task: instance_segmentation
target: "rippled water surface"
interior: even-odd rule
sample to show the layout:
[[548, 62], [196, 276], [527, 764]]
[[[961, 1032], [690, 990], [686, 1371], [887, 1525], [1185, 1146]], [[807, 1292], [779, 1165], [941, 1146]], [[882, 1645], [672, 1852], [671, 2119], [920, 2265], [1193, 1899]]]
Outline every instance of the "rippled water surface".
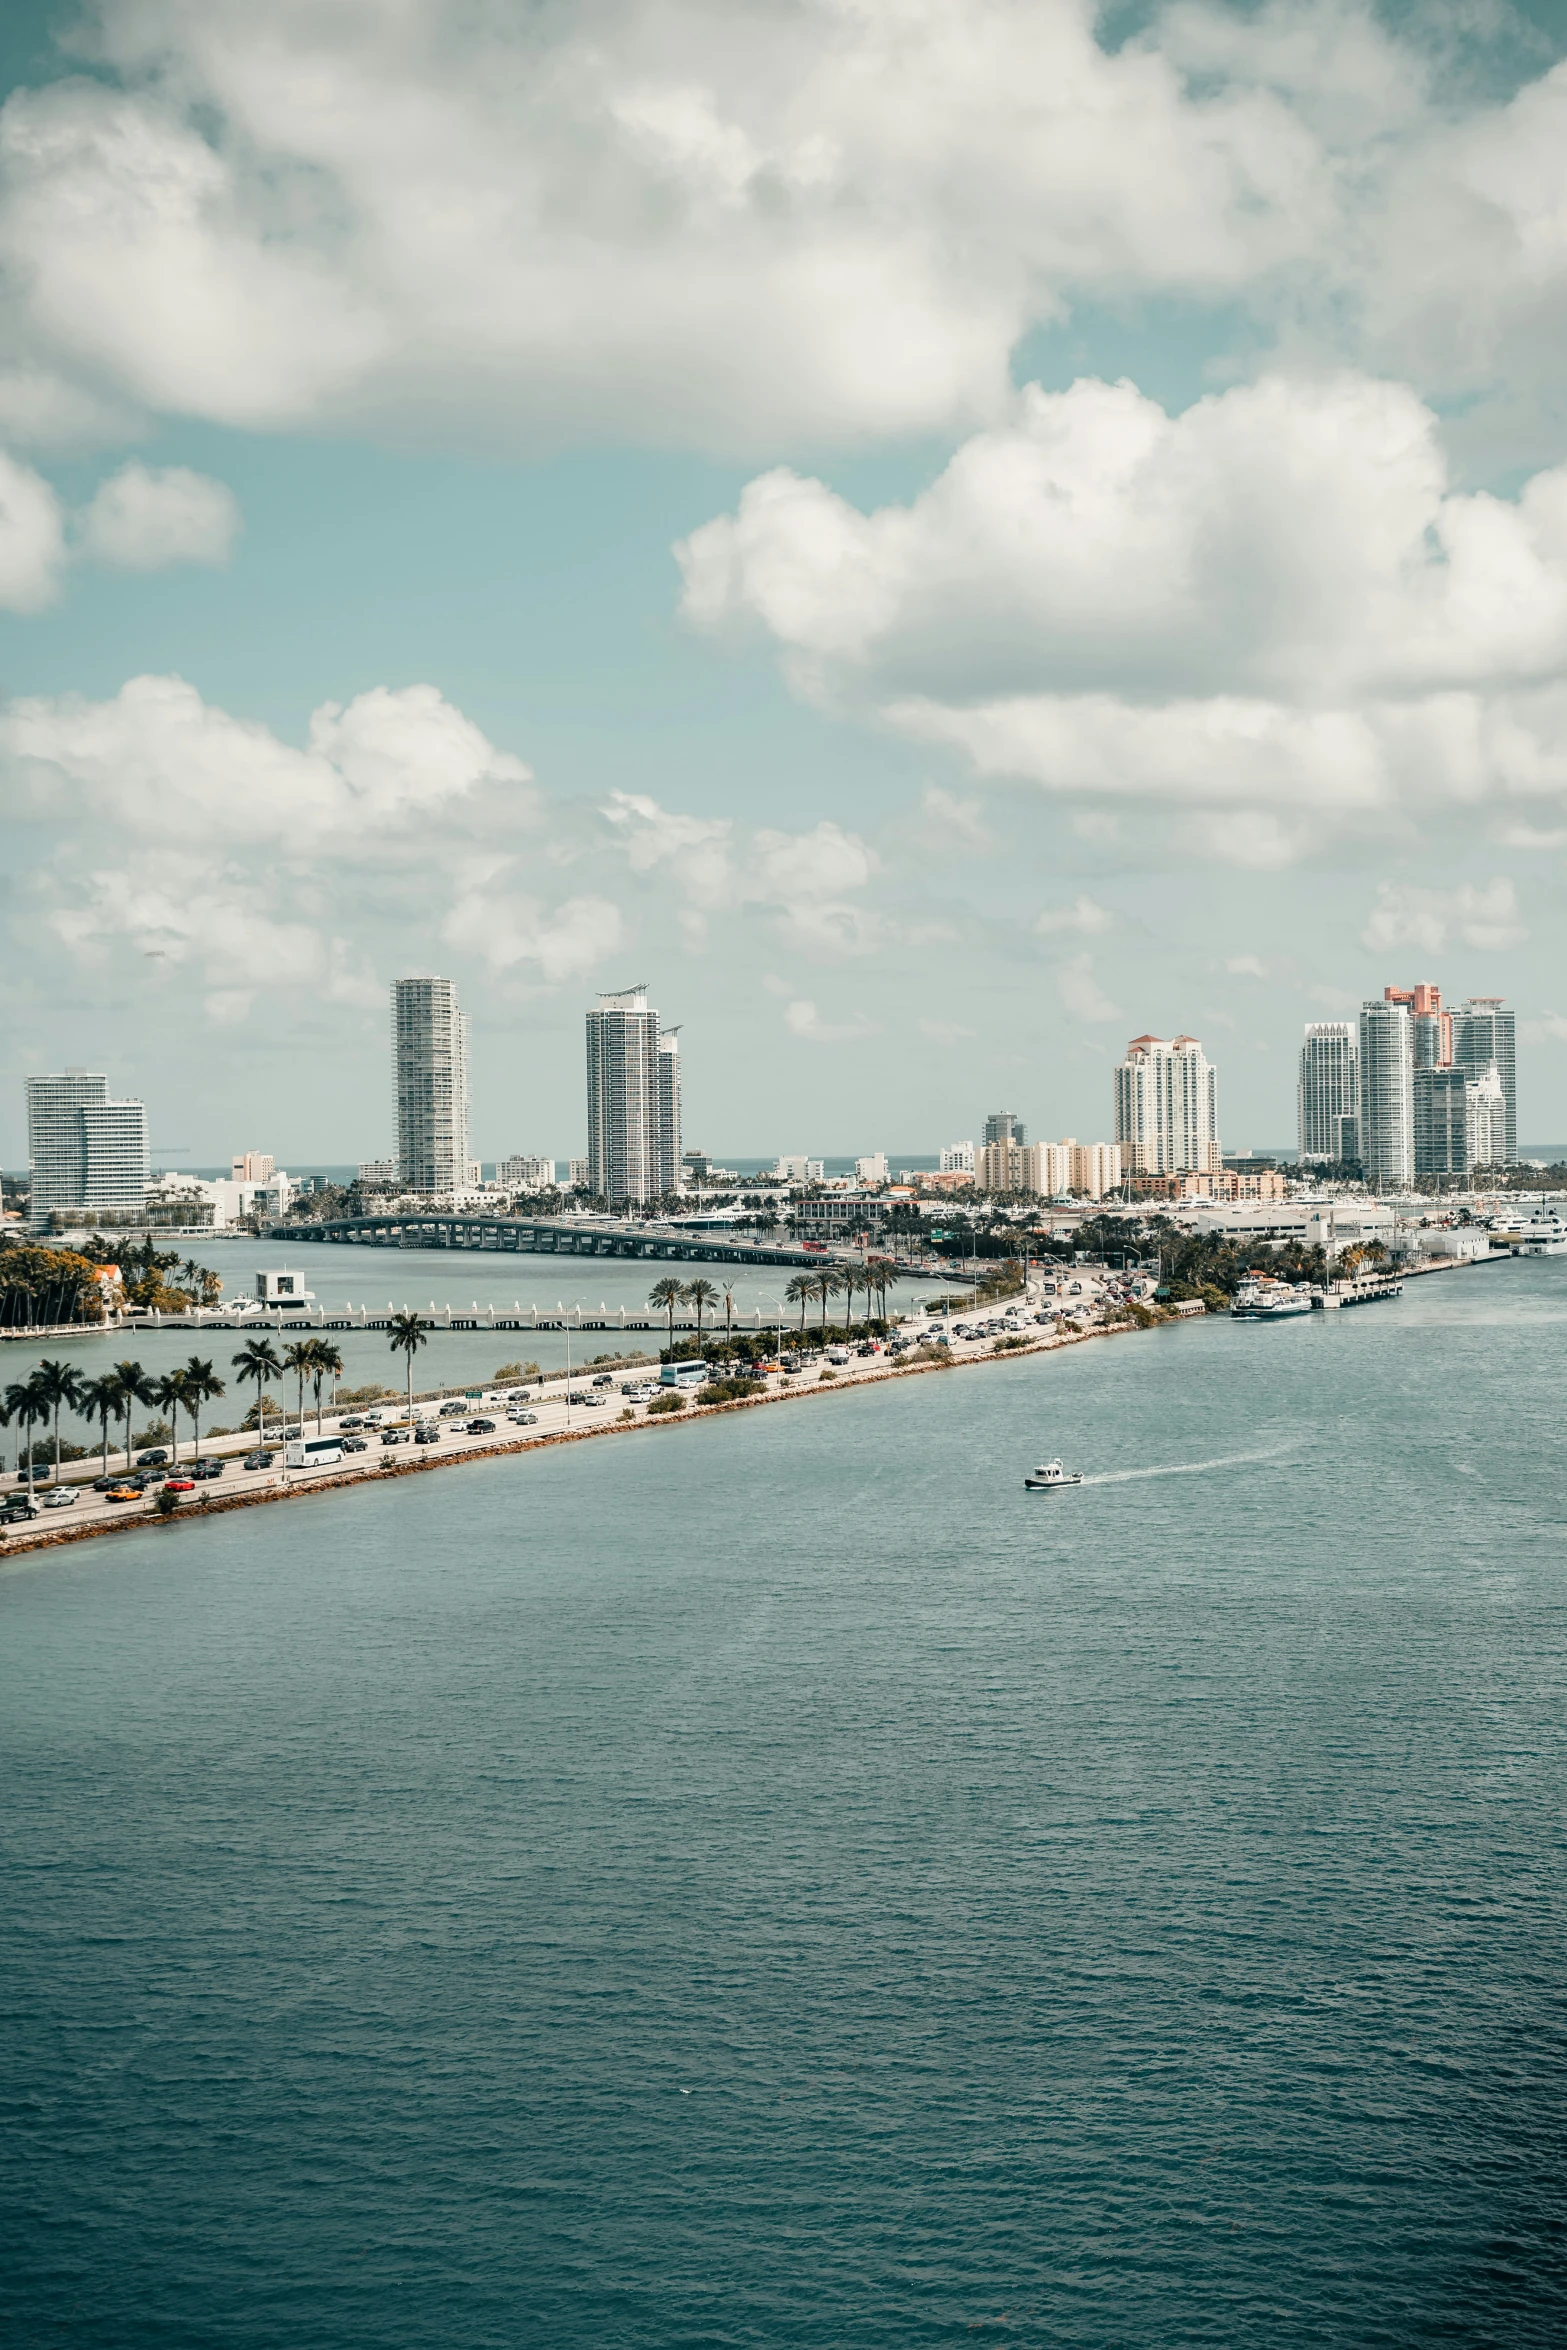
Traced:
[[[420, 2346], [899, 2346], [973, 2339], [1044, 2345], [1558, 2343], [1567, 2337], [1563, 1716], [1567, 1259], [1426, 1280], [1399, 1304], [1282, 1327], [1198, 1325], [97, 1544], [0, 1576], [0, 1746], [4, 1853], [0, 2316], [18, 2344]], [[1072, 1495], [1025, 1496], [1022, 1471], [1056, 1450], [1091, 1478]]]

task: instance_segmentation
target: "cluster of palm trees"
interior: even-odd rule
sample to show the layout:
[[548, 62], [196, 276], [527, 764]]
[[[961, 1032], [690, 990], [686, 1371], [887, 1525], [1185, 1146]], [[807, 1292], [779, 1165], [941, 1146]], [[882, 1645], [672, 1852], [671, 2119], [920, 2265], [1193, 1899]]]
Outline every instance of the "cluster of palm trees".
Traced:
[[323, 1391], [328, 1381], [341, 1377], [345, 1363], [340, 1350], [325, 1338], [309, 1337], [288, 1343], [280, 1356], [268, 1337], [250, 1339], [231, 1359], [242, 1385], [253, 1380], [257, 1388], [257, 1415], [261, 1438], [265, 1439], [265, 1393], [268, 1380], [292, 1374], [297, 1378], [298, 1419], [303, 1422], [305, 1385], [312, 1385], [318, 1434], [322, 1423]]
[[788, 1304], [798, 1306], [802, 1332], [808, 1306], [819, 1303], [821, 1327], [825, 1330], [828, 1304], [840, 1294], [846, 1298], [845, 1323], [852, 1322], [855, 1296], [863, 1292], [867, 1319], [873, 1297], [879, 1301], [879, 1318], [885, 1319], [887, 1293], [902, 1277], [891, 1260], [871, 1259], [862, 1267], [847, 1261], [792, 1278], [784, 1293]]
[[34, 1483], [35, 1449], [32, 1430], [52, 1424], [55, 1480], [61, 1471], [61, 1413], [68, 1406], [84, 1418], [100, 1419], [103, 1473], [108, 1475], [109, 1423], [124, 1420], [126, 1467], [131, 1466], [133, 1416], [137, 1405], [166, 1412], [177, 1445], [178, 1415], [182, 1410], [189, 1417], [199, 1458], [201, 1412], [205, 1403], [225, 1393], [224, 1382], [216, 1377], [213, 1363], [192, 1355], [184, 1366], [163, 1374], [149, 1374], [137, 1360], [121, 1361], [99, 1377], [85, 1377], [67, 1362], [44, 1360], [25, 1381], [11, 1383], [0, 1400], [0, 1425], [19, 1424], [23, 1431], [29, 1491]]

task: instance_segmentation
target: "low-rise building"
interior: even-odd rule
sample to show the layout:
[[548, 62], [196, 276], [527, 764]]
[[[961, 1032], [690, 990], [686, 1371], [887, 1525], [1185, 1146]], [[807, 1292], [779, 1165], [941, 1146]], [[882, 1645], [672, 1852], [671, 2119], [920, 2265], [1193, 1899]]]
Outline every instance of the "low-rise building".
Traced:
[[556, 1164], [553, 1158], [519, 1154], [504, 1159], [496, 1165], [496, 1182], [504, 1190], [532, 1192], [554, 1188], [556, 1180]]

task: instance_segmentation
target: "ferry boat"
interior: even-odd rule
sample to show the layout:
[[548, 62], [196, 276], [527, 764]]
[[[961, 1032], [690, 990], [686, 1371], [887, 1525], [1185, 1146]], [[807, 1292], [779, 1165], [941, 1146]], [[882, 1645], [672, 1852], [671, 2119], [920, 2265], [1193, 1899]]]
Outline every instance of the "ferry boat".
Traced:
[[1555, 1256], [1567, 1254], [1567, 1221], [1557, 1212], [1541, 1211], [1521, 1225], [1519, 1242], [1515, 1253], [1533, 1256]]
[[1083, 1481], [1082, 1472], [1067, 1472], [1058, 1459], [1037, 1466], [1031, 1475], [1024, 1477], [1025, 1488], [1029, 1490], [1060, 1490], [1081, 1485]]
[[1237, 1292], [1231, 1310], [1232, 1318], [1259, 1321], [1268, 1321], [1310, 1314], [1312, 1310], [1312, 1294], [1308, 1284], [1294, 1285], [1271, 1279], [1262, 1279], [1245, 1283]]

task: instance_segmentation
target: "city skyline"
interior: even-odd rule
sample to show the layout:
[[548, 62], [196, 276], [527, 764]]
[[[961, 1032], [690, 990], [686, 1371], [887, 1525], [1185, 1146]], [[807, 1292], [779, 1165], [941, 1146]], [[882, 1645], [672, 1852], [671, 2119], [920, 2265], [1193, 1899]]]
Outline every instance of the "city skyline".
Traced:
[[[25, 1159], [18, 1081], [62, 1064], [111, 1065], [155, 1110], [153, 1154], [217, 1156], [258, 1118], [290, 1159], [353, 1159], [383, 1122], [371, 1058], [389, 984], [411, 965], [449, 973], [470, 1010], [474, 1100], [528, 1099], [532, 1128], [562, 1150], [577, 1125], [580, 1002], [633, 968], [703, 1031], [686, 1124], [722, 1147], [972, 1127], [971, 1097], [1018, 1102], [1037, 1131], [1097, 1131], [1103, 1056], [1136, 1029], [1197, 1032], [1224, 1067], [1228, 1137], [1281, 1146], [1294, 1128], [1289, 1039], [1309, 1020], [1353, 1019], [1389, 963], [1429, 962], [1451, 994], [1505, 995], [1530, 1053], [1520, 1140], [1567, 1134], [1567, 993], [1554, 940], [1567, 802], [1554, 713], [1567, 658], [1559, 482], [1567, 441], [1541, 336], [1567, 243], [1530, 225], [1506, 167], [1567, 107], [1555, 30], [1502, 9], [1451, 45], [1420, 12], [1327, 11], [1297, 44], [1283, 11], [1218, 9], [1199, 57], [1189, 10], [1126, 14], [943, 0], [964, 73], [916, 33], [887, 85], [876, 11], [729, 9], [734, 38], [712, 53], [695, 0], [625, 11], [627, 42], [584, 47], [571, 9], [529, 20], [537, 80], [503, 11], [438, 41], [432, 0], [413, 0], [403, 49], [370, 12], [203, 10], [200, 45], [174, 0], [101, 0], [90, 74], [65, 9], [16, 0], [0, 214], [18, 290], [0, 384], [0, 802], [8, 846], [0, 1163]], [[1089, 118], [1106, 133], [1089, 209], [1042, 164]], [[269, 100], [274, 67], [343, 100], [303, 135]], [[409, 127], [394, 163], [347, 136], [386, 106]], [[456, 170], [474, 195], [460, 236], [443, 197]]]

